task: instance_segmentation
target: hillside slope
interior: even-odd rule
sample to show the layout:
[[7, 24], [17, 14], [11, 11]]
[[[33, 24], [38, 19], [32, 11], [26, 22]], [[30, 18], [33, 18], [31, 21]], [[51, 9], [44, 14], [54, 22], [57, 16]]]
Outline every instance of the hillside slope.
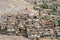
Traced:
[[33, 10], [32, 5], [31, 5], [27, 2], [23, 0], [0, 0], [0, 13], [4, 13], [2, 14], [7, 13], [37, 13], [35, 12], [37, 11]]

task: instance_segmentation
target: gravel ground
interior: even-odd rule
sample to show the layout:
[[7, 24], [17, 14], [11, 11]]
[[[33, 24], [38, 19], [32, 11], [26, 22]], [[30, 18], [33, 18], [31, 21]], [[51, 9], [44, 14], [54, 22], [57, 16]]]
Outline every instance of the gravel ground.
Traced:
[[[52, 39], [48, 37], [46, 38], [40, 38], [40, 40], [52, 40]], [[53, 40], [59, 40], [54, 38], [53, 38]]]
[[4, 35], [0, 35], [0, 40], [27, 40], [29, 39], [22, 37], [24, 36], [12, 36]]

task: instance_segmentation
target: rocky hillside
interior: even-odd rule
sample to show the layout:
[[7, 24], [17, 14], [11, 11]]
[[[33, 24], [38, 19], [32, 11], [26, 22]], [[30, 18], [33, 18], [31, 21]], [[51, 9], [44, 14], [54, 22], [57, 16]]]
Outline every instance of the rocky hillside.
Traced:
[[4, 13], [2, 14], [7, 13], [15, 13], [13, 14], [20, 13], [37, 13], [35, 12], [37, 11], [33, 10], [32, 5], [31, 5], [27, 2], [23, 0], [0, 0], [0, 14]]

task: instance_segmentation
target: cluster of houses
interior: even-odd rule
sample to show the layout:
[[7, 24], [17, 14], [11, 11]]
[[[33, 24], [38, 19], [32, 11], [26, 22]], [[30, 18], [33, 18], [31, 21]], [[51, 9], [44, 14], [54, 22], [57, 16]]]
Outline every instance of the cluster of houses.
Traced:
[[[36, 39], [38, 40], [37, 38], [44, 37], [45, 38], [46, 36], [49, 36], [50, 38], [52, 38], [52, 40], [53, 40], [53, 38], [57, 38], [58, 40], [60, 40], [60, 30], [59, 29], [60, 29], [60, 27], [58, 26], [59, 24], [58, 23], [57, 20], [60, 20], [60, 4], [58, 3], [59, 0], [25, 0], [30, 3], [34, 5], [34, 7], [33, 8], [36, 10], [37, 9], [39, 11], [39, 16], [38, 15], [40, 21], [37, 22], [41, 22], [39, 24], [41, 27], [38, 28], [39, 28], [34, 31], [32, 33], [31, 32], [29, 33], [30, 35], [28, 35], [29, 38], [32, 38], [32, 40], [35, 38]], [[47, 6], [49, 7], [44, 9], [44, 8], [42, 8], [39, 5], [41, 5], [41, 4], [47, 4]], [[51, 10], [54, 9], [55, 10], [56, 9], [56, 11], [55, 12]], [[31, 31], [33, 28], [30, 29]], [[35, 26], [38, 27], [38, 26]], [[37, 35], [37, 34], [39, 34]], [[44, 5], [45, 6], [45, 5]], [[54, 9], [55, 8], [55, 9]], [[38, 24], [38, 23], [37, 23]], [[28, 29], [29, 29], [29, 28]], [[31, 33], [31, 34], [30, 33]]]
[[[12, 34], [21, 35], [26, 37], [32, 40], [39, 40], [40, 37], [46, 38], [47, 37], [51, 37], [53, 39], [55, 36], [56, 38], [58, 34], [58, 37], [60, 35], [58, 29], [59, 31], [59, 27], [56, 27], [56, 23], [55, 25], [54, 20], [47, 19], [42, 17], [44, 15], [38, 16], [40, 15], [27, 14], [15, 14], [17, 15], [9, 14], [3, 14], [5, 15], [1, 15], [0, 18], [1, 19], [0, 22], [0, 33], [3, 34], [7, 34], [11, 35]], [[56, 33], [57, 33], [57, 34], [56, 35]]]

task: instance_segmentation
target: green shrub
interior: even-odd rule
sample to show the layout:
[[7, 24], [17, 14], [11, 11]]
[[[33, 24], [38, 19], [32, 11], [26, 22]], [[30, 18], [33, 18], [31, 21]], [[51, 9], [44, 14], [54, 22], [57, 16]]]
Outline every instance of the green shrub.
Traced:
[[60, 27], [60, 20], [57, 20], [57, 21]]
[[58, 10], [54, 7], [53, 9], [52, 7], [52, 11], [55, 12]]
[[48, 8], [48, 5], [46, 4], [40, 4], [39, 7], [46, 9]]

